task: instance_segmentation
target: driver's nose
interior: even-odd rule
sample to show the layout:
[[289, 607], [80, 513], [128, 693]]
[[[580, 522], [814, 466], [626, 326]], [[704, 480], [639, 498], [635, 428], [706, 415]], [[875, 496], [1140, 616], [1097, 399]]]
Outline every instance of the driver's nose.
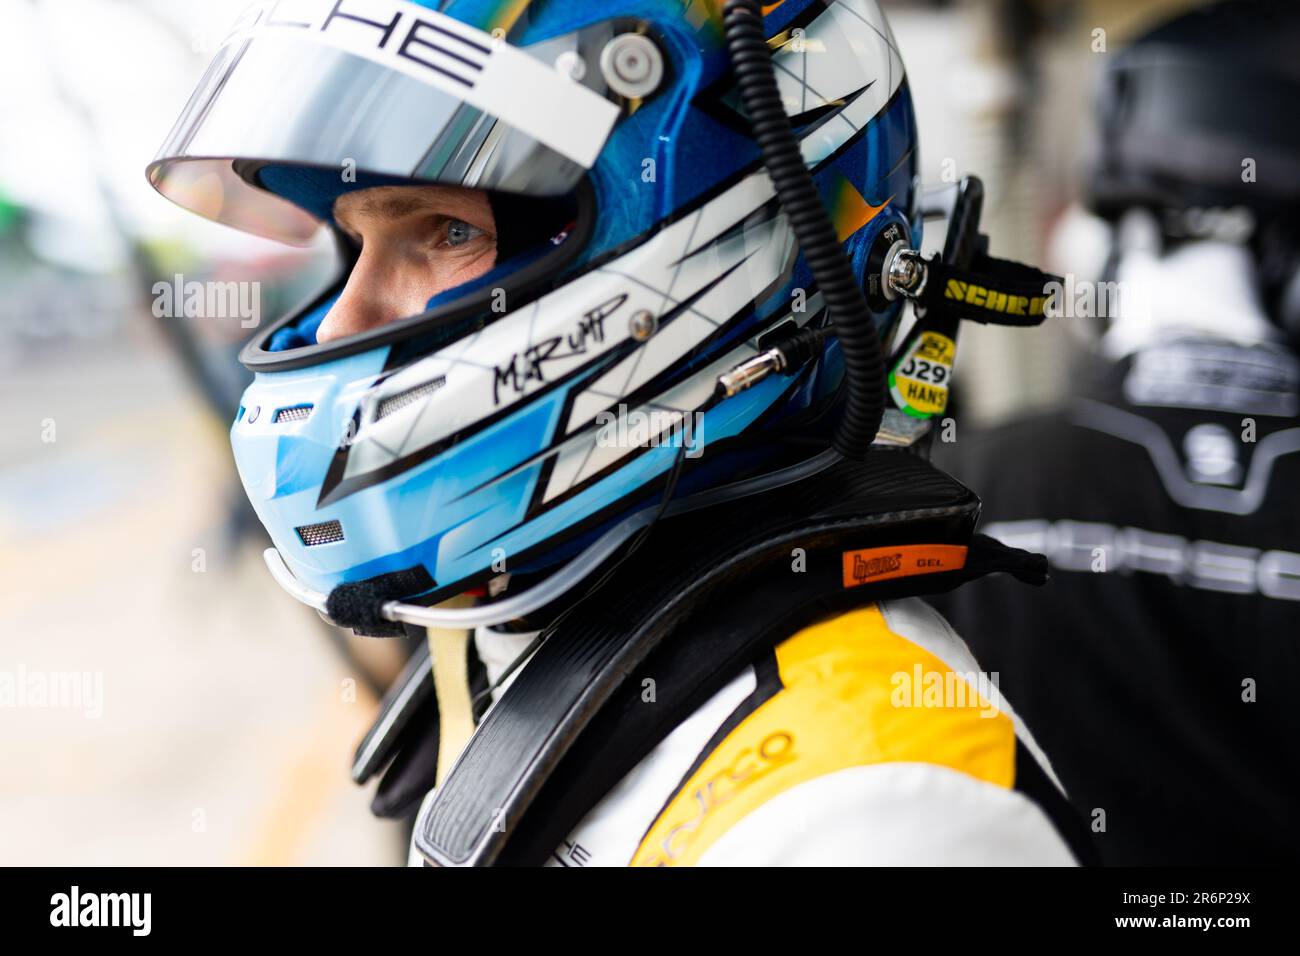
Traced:
[[323, 343], [359, 333], [422, 312], [430, 298], [439, 292], [436, 279], [427, 268], [421, 269], [401, 255], [387, 254], [382, 243], [366, 243], [341, 295], [317, 329], [317, 343]]

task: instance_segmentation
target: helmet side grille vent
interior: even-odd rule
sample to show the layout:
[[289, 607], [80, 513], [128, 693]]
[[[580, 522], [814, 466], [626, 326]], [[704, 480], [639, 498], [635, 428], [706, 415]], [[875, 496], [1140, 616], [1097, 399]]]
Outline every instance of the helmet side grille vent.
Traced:
[[416, 403], [444, 386], [446, 382], [445, 375], [432, 380], [386, 397], [379, 402], [375, 418], [376, 422], [386, 417]]
[[312, 547], [342, 542], [345, 538], [340, 521], [336, 519], [321, 523], [301, 526], [295, 529], [303, 544], [308, 547]]
[[312, 404], [281, 408], [275, 413], [273, 421], [276, 424], [297, 422], [305, 420], [310, 417], [314, 408]]

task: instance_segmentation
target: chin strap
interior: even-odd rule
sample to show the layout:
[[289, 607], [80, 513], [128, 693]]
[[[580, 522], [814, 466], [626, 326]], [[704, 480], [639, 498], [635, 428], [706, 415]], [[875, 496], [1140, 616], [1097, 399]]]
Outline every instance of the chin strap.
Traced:
[[1034, 326], [1043, 322], [1052, 301], [1051, 284], [1060, 278], [1023, 264], [988, 256], [981, 250], [971, 257], [969, 267], [948, 263], [939, 258], [925, 259], [915, 250], [899, 249], [884, 264], [891, 292], [911, 298], [917, 305], [917, 321], [889, 360], [888, 386], [896, 413], [887, 415], [881, 438], [903, 445], [914, 443], [926, 430], [926, 420], [946, 413], [956, 353], [958, 327], [962, 319], [1009, 326]]
[[888, 388], [894, 405], [887, 414], [878, 441], [905, 446], [915, 444], [930, 433], [930, 420], [946, 412], [957, 348], [958, 330], [963, 319], [989, 324], [1025, 327], [1040, 325], [1052, 311], [1063, 288], [1063, 278], [1030, 266], [988, 255], [988, 237], [979, 231], [984, 189], [977, 177], [966, 177], [950, 194], [950, 202], [937, 192], [933, 210], [926, 212], [927, 218], [947, 218], [949, 226], [942, 255], [928, 258], [904, 244], [903, 237], [882, 232], [879, 266], [873, 265], [869, 280], [879, 295], [878, 304], [910, 298], [916, 306], [916, 321], [897, 345], [889, 360]]
[[1062, 278], [1021, 263], [984, 255], [977, 258], [971, 269], [960, 269], [936, 260], [928, 264], [929, 283], [918, 301], [928, 311], [951, 312], [959, 318], [989, 324], [1016, 326], [1035, 326], [1042, 323], [1053, 300], [1053, 285], [1058, 295], [1063, 283]]
[[931, 317], [973, 320], [980, 323], [1016, 326], [1035, 326], [1043, 322], [1054, 299], [1063, 285], [1063, 278], [1027, 265], [981, 253], [975, 256], [968, 269], [950, 264], [937, 257], [926, 259], [914, 250], [900, 249], [886, 264], [890, 289], [911, 299]]
[[[473, 636], [472, 630], [430, 627], [426, 631], [438, 710], [439, 743], [436, 773], [436, 781], [439, 785], [445, 778], [453, 763], [473, 734], [475, 725], [469, 688], [468, 662], [469, 642]], [[439, 605], [444, 609], [471, 607], [474, 600], [466, 594]]]

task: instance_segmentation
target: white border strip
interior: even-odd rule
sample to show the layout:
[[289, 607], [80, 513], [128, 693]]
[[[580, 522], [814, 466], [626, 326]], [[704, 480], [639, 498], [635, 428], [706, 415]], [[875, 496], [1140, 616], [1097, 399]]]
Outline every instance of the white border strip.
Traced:
[[[259, 37], [296, 38], [341, 50], [433, 86], [523, 132], [586, 169], [591, 169], [620, 114], [619, 106], [499, 38], [407, 0], [338, 0], [312, 0], [260, 0], [243, 13], [221, 47]], [[437, 59], [453, 72], [472, 79], [472, 85], [460, 82], [430, 64]], [[433, 49], [435, 43], [462, 56], [450, 56]]]

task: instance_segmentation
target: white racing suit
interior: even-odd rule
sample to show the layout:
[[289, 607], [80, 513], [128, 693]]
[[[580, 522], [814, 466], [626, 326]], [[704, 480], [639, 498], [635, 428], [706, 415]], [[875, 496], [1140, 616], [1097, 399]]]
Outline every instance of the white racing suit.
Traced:
[[[798, 631], [741, 671], [663, 739], [592, 808], [546, 862], [554, 866], [809, 865], [1072, 865], [1081, 846], [1072, 820], [1062, 818], [1059, 786], [1045, 756], [998, 690], [995, 675], [983, 675], [964, 643], [937, 613], [916, 597], [871, 604]], [[479, 629], [473, 644], [492, 684], [527, 647], [533, 636]], [[413, 848], [411, 863], [423, 862]]]

